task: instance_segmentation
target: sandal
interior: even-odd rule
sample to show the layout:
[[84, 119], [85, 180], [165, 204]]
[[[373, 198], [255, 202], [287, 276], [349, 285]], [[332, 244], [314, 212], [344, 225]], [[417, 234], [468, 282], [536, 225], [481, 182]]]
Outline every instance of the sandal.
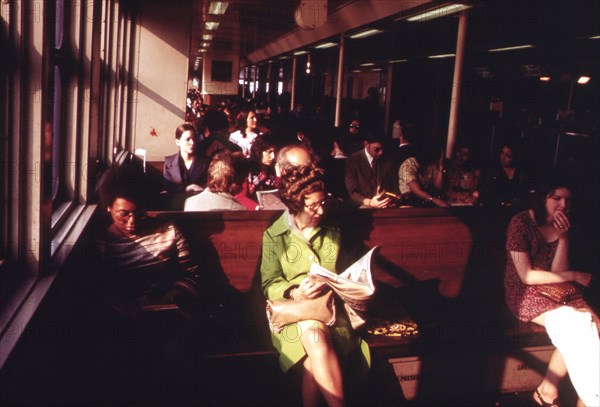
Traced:
[[542, 397], [537, 388], [533, 394], [533, 398], [537, 405], [544, 407], [560, 407], [558, 403], [558, 398], [554, 399], [551, 403], [546, 402]]

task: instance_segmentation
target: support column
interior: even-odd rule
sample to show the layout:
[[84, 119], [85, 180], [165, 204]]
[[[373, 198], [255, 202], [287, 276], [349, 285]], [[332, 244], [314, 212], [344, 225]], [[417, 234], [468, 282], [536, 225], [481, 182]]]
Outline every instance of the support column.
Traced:
[[295, 108], [295, 95], [296, 77], [297, 57], [298, 56], [294, 55], [292, 61], [291, 85], [291, 96], [290, 107], [290, 111], [293, 111]]
[[343, 82], [344, 60], [345, 43], [344, 40], [344, 36], [343, 32], [340, 36], [339, 54], [338, 63], [337, 81], [336, 94], [336, 100], [335, 117], [334, 126], [340, 128], [341, 116], [342, 92]]
[[456, 51], [454, 71], [452, 86], [452, 94], [450, 104], [450, 110], [447, 139], [446, 152], [446, 158], [451, 158], [455, 147], [459, 112], [462, 82], [462, 75], [466, 37], [467, 23], [467, 15], [464, 10], [459, 17]]

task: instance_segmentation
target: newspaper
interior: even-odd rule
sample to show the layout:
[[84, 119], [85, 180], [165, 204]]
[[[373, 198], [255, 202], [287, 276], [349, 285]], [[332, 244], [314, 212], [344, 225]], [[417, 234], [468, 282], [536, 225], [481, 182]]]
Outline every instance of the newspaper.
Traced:
[[286, 208], [279, 197], [279, 193], [277, 189], [273, 189], [275, 190], [256, 191], [257, 200], [261, 210], [267, 209], [274, 210], [284, 209]]
[[366, 322], [365, 314], [367, 310], [368, 303], [375, 291], [375, 287], [372, 280], [371, 263], [371, 258], [373, 251], [378, 247], [375, 246], [342, 273], [338, 275], [324, 268], [318, 264], [313, 263], [309, 272], [310, 276], [329, 285], [344, 302], [345, 307], [351, 322], [354, 329], [358, 328]]

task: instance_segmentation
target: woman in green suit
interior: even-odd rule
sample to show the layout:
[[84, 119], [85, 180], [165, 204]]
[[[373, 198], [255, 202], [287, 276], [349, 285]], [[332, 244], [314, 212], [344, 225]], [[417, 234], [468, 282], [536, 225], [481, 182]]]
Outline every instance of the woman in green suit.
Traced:
[[[316, 298], [326, 293], [329, 287], [308, 277], [308, 272], [312, 263], [315, 262], [335, 273], [340, 247], [340, 234], [338, 230], [320, 224], [324, 211], [325, 188], [323, 170], [309, 166], [302, 166], [287, 173], [282, 177], [279, 187], [281, 198], [287, 209], [264, 233], [261, 269], [262, 285], [265, 296], [271, 300]], [[337, 304], [337, 321], [331, 328], [318, 321], [307, 320], [286, 326], [281, 332], [272, 334], [273, 344], [280, 353], [279, 363], [284, 372], [300, 362], [303, 370], [302, 379], [302, 397], [304, 406], [317, 405], [322, 395], [329, 406], [345, 405], [343, 372], [348, 361], [355, 359], [364, 367], [354, 365], [352, 371], [365, 371], [370, 362], [368, 345], [355, 335], [341, 304]]]

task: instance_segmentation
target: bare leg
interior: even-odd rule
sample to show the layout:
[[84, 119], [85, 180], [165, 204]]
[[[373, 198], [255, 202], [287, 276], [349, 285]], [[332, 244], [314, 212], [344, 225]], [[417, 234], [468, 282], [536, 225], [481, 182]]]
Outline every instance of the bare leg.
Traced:
[[306, 358], [303, 363], [302, 386], [302, 396], [303, 406], [306, 407], [318, 406], [322, 399], [321, 392], [313, 375], [311, 363], [310, 358]]
[[[545, 402], [551, 403], [558, 398], [558, 387], [561, 381], [568, 373], [567, 368], [561, 353], [556, 348], [550, 359], [545, 377], [537, 388], [537, 390]], [[544, 313], [531, 321], [545, 327], [545, 322]]]
[[321, 323], [314, 321], [301, 321], [299, 324], [302, 330], [301, 341], [307, 353], [307, 360], [304, 365], [305, 369], [303, 380], [303, 398], [305, 389], [310, 400], [316, 400], [308, 394], [312, 391], [312, 385], [309, 380], [305, 385], [304, 381], [308, 380], [307, 375], [311, 374], [317, 386], [327, 403], [331, 407], [345, 405], [343, 392], [343, 384], [341, 370], [338, 358], [328, 336], [328, 328]]

